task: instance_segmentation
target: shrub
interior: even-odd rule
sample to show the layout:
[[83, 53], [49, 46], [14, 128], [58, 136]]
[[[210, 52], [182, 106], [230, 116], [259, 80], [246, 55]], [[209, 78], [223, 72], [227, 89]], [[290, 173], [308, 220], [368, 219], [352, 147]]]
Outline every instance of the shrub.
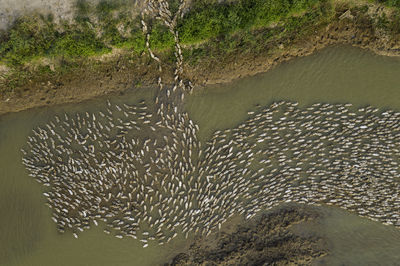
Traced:
[[391, 29], [394, 34], [400, 34], [400, 10], [397, 10], [392, 16], [392, 18], [389, 24], [389, 28]]
[[111, 50], [107, 48], [103, 42], [96, 38], [95, 33], [88, 28], [81, 29], [69, 29], [58, 37], [50, 53], [55, 56], [59, 55], [73, 57], [84, 57], [104, 53]]
[[36, 16], [32, 17], [22, 17], [16, 20], [9, 31], [3, 37], [2, 44], [0, 47], [0, 58], [10, 64], [14, 64], [18, 65], [36, 56], [44, 55], [49, 50], [56, 38], [56, 32], [52, 24], [42, 17]]
[[[112, 16], [115, 9], [119, 12], [122, 6], [128, 2], [124, 0], [101, 0], [93, 9], [87, 0], [78, 0], [76, 4], [77, 12], [76, 20], [78, 23], [72, 28], [66, 25], [64, 33], [59, 33], [55, 29], [51, 19], [40, 17], [28, 18], [24, 17], [19, 19], [7, 33], [0, 37], [0, 59], [14, 65], [20, 64], [37, 56], [49, 55], [54, 56], [85, 57], [110, 51], [108, 46], [127, 47], [140, 54], [145, 48], [145, 37], [142, 32], [139, 20], [131, 20], [128, 13], [120, 13], [119, 17]], [[193, 2], [191, 9], [184, 17], [178, 21], [178, 28], [181, 44], [191, 44], [218, 38], [219, 45], [222, 50], [233, 51], [246, 37], [239, 38], [229, 45], [224, 37], [241, 32], [243, 36], [248, 35], [252, 30], [266, 28], [273, 22], [286, 23], [286, 31], [296, 32], [299, 27], [314, 19], [308, 12], [306, 16], [291, 16], [297, 13], [313, 10], [317, 3], [320, 8], [329, 0], [242, 0], [219, 3], [215, 0], [198, 0]], [[167, 28], [156, 20], [151, 30], [150, 44], [154, 49], [163, 50], [168, 50], [174, 47], [174, 38]], [[90, 23], [89, 15], [93, 10], [98, 17], [102, 34], [101, 38], [96, 37], [95, 31]], [[131, 29], [131, 36], [122, 36], [116, 27], [121, 23]], [[172, 11], [177, 11], [179, 0], [169, 0]], [[265, 38], [270, 38], [274, 31], [269, 31]], [[390, 24], [391, 28], [395, 29], [396, 25]], [[395, 0], [387, 1], [394, 4]]]
[[377, 0], [378, 3], [382, 3], [389, 6], [400, 8], [400, 0]]
[[75, 18], [77, 22], [82, 22], [89, 21], [89, 19], [88, 15], [90, 11], [90, 6], [87, 0], [78, 0], [76, 3], [76, 14]]
[[166, 49], [173, 48], [175, 43], [173, 34], [163, 25], [157, 22], [153, 26], [151, 30], [150, 46], [153, 48], [158, 49]]
[[100, 20], [107, 20], [109, 17], [111, 12], [119, 8], [121, 4], [121, 1], [115, 0], [114, 1], [110, 0], [102, 0], [97, 4], [96, 8], [96, 12]]
[[217, 3], [210, 3], [203, 0], [195, 3], [193, 8], [178, 25], [181, 41], [188, 44], [197, 42], [202, 40], [206, 40], [217, 36], [252, 27], [262, 27], [267, 26], [272, 22], [278, 21], [284, 19], [293, 13], [303, 11], [320, 2], [326, 2], [323, 0], [299, 0], [295, 1], [291, 0], [240, 0], [236, 2], [219, 4]]
[[140, 54], [146, 49], [145, 42], [145, 37], [141, 30], [139, 29], [133, 29], [131, 32], [131, 36], [123, 42], [118, 45], [118, 47], [123, 47], [132, 49], [135, 53]]

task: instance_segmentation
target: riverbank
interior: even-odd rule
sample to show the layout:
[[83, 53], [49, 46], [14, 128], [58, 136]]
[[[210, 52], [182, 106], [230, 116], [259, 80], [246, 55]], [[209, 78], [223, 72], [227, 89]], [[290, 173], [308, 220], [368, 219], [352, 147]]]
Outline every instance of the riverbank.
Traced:
[[251, 76], [266, 71], [279, 64], [297, 57], [306, 56], [331, 45], [350, 45], [364, 49], [368, 49], [377, 54], [387, 56], [400, 56], [400, 35], [389, 31], [381, 26], [378, 21], [383, 15], [392, 11], [380, 5], [373, 4], [357, 3], [357, 4], [346, 1], [335, 1], [334, 3], [331, 18], [320, 20], [311, 31], [299, 36], [286, 36], [286, 38], [280, 38], [265, 44], [264, 50], [258, 53], [253, 52], [229, 54], [222, 59], [217, 57], [213, 60], [207, 60], [202, 64], [191, 67], [187, 66], [189, 78], [199, 85], [207, 85], [225, 83], [247, 76]]
[[309, 206], [293, 205], [285, 205], [263, 214], [258, 217], [239, 225], [229, 231], [222, 229], [220, 233], [195, 241], [185, 253], [180, 253], [165, 265], [266, 265], [310, 265], [315, 259], [324, 257], [328, 252], [326, 240], [318, 236], [309, 234], [300, 236], [293, 233], [293, 226], [301, 227], [306, 224], [319, 223], [321, 218], [320, 212], [316, 208]]
[[[392, 26], [396, 9], [367, 2], [330, 1], [314, 6], [305, 12], [292, 14], [279, 23], [272, 23], [265, 27], [240, 30], [226, 36], [213, 37], [205, 42], [200, 41], [190, 44], [183, 44], [185, 78], [189, 79], [198, 87], [213, 84], [229, 82], [235, 79], [267, 71], [278, 64], [296, 57], [309, 55], [315, 51], [334, 44], [348, 44], [371, 50], [376, 53], [391, 56], [400, 56], [400, 35]], [[144, 52], [135, 53], [130, 49], [113, 47], [111, 52], [80, 59], [70, 59], [66, 57], [48, 59], [44, 58], [34, 59], [20, 67], [18, 72], [13, 73], [11, 68], [5, 65], [1, 65], [0, 85], [3, 91], [0, 101], [0, 114], [19, 111], [42, 106], [82, 101], [95, 97], [112, 93], [122, 93], [128, 89], [155, 85], [159, 73], [156, 63]], [[172, 82], [173, 67], [170, 50], [160, 50], [159, 56], [163, 62], [163, 81]]]

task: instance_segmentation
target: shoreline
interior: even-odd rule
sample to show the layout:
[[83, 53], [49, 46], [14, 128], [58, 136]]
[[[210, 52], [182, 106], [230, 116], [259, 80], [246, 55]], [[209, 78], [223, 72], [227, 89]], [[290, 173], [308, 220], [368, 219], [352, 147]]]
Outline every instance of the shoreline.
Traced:
[[[337, 23], [333, 23], [318, 31], [317, 34], [292, 44], [288, 49], [276, 49], [275, 54], [252, 58], [242, 57], [228, 65], [222, 66], [218, 69], [211, 72], [208, 77], [203, 72], [203, 79], [197, 80], [197, 84], [203, 86], [228, 83], [240, 78], [252, 76], [261, 73], [265, 73], [271, 69], [282, 63], [299, 57], [303, 57], [311, 55], [315, 52], [331, 46], [340, 45], [348, 45], [370, 51], [381, 56], [400, 57], [400, 41], [393, 43], [388, 42], [384, 39], [377, 39], [369, 30], [361, 31], [353, 25], [340, 21]], [[196, 82], [196, 76], [193, 74], [193, 78]]]
[[324, 216], [320, 208], [313, 206], [306, 206], [298, 204], [281, 204], [271, 209], [263, 212], [248, 220], [241, 220], [236, 223], [224, 225], [218, 233], [214, 233], [207, 237], [199, 237], [194, 240], [187, 249], [179, 253], [166, 261], [164, 266], [193, 265], [206, 265], [216, 263], [219, 265], [260, 265], [265, 263], [282, 265], [290, 263], [297, 263], [303, 265], [307, 265], [318, 259], [322, 259], [326, 257], [330, 251], [327, 238], [319, 234], [309, 232], [304, 234], [296, 233], [294, 227], [301, 228], [321, 223]]
[[[251, 76], [268, 71], [281, 63], [296, 58], [310, 55], [317, 51], [332, 45], [349, 45], [369, 50], [379, 55], [392, 56], [400, 56], [400, 39], [390, 38], [387, 33], [377, 31], [375, 25], [364, 25], [358, 21], [359, 14], [351, 14], [349, 5], [341, 8], [335, 5], [335, 18], [327, 25], [323, 25], [315, 29], [313, 34], [291, 40], [287, 38], [275, 40], [268, 44], [268, 49], [258, 54], [245, 54], [240, 51], [226, 60], [219, 59], [202, 58], [202, 62], [195, 65], [184, 62], [184, 77], [192, 81], [196, 88], [210, 85], [228, 83], [240, 78]], [[134, 59], [128, 54], [120, 51], [116, 51], [110, 55], [103, 56], [99, 59], [87, 60], [80, 65], [80, 73], [68, 73], [44, 82], [29, 82], [13, 95], [0, 97], [0, 115], [40, 107], [69, 103], [76, 103], [102, 96], [115, 93], [122, 93], [128, 89], [145, 87], [157, 85], [157, 78], [160, 74], [154, 61], [146, 55]], [[173, 65], [164, 61], [162, 77], [166, 84], [173, 82]], [[378, 5], [370, 4], [373, 9]]]

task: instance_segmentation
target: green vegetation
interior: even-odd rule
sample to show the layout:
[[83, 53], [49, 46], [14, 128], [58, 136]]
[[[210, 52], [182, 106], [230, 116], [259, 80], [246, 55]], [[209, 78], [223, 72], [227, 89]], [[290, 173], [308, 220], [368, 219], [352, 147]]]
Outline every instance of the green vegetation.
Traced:
[[78, 0], [76, 4], [76, 14], [75, 19], [79, 22], [89, 21], [88, 15], [90, 11], [90, 7], [89, 3], [85, 0]]
[[281, 21], [296, 13], [302, 12], [314, 6], [319, 3], [326, 2], [323, 0], [301, 0], [297, 1], [287, 0], [254, 0], [250, 1], [240, 0], [236, 2], [220, 4], [216, 3], [209, 4], [208, 1], [200, 1], [196, 2], [191, 11], [180, 23], [178, 29], [182, 43], [190, 44], [206, 40], [211, 38], [236, 32], [239, 30], [267, 27], [272, 23]]
[[0, 61], [12, 66], [18, 66], [34, 58], [42, 56], [46, 56], [50, 57], [57, 56], [84, 57], [107, 52], [110, 50], [96, 37], [94, 32], [88, 26], [82, 27], [72, 27], [66, 24], [63, 32], [58, 32], [52, 22], [47, 20], [40, 16], [24, 17], [17, 20], [7, 34], [1, 39], [0, 54]]
[[122, 2], [117, 0], [116, 1], [106, 0], [101, 0], [97, 6], [96, 7], [96, 12], [99, 18], [99, 19], [104, 20], [110, 17], [111, 12], [117, 10], [122, 4]]
[[160, 23], [156, 23], [152, 28], [151, 32], [150, 45], [153, 48], [157, 50], [169, 49], [173, 48], [175, 43], [173, 34], [164, 26]]
[[86, 28], [75, 30], [77, 29], [71, 29], [69, 28], [63, 33], [57, 39], [52, 48], [49, 52], [51, 55], [58, 56], [81, 57], [85, 57], [93, 55], [105, 53], [110, 51], [111, 49], [105, 46], [104, 43], [97, 39], [93, 31], [92, 32], [87, 26]]
[[386, 5], [391, 7], [395, 7], [400, 8], [400, 0], [375, 0], [375, 2], [380, 3], [382, 3]]
[[[16, 66], [24, 64], [34, 58], [43, 56], [52, 57], [86, 57], [110, 52], [111, 47], [121, 47], [131, 49], [137, 53], [143, 52], [145, 45], [145, 40], [141, 30], [139, 21], [129, 18], [129, 14], [120, 11], [128, 2], [121, 0], [116, 1], [106, 0], [100, 1], [96, 6], [92, 6], [85, 0], [78, 0], [76, 4], [77, 11], [74, 25], [64, 25], [62, 30], [56, 28], [51, 18], [45, 18], [40, 16], [24, 17], [18, 19], [7, 33], [1, 40], [0, 60], [10, 66]], [[226, 4], [211, 3], [207, 0], [196, 1], [190, 12], [179, 22], [178, 29], [180, 33], [182, 43], [189, 44], [206, 41], [218, 37], [236, 33], [240, 31], [265, 27], [274, 22], [281, 22], [295, 14], [308, 9], [325, 0], [303, 0], [299, 1], [287, 0], [241, 0], [237, 2]], [[174, 44], [173, 36], [165, 26], [154, 20], [151, 31], [151, 45], [153, 49], [161, 51], [172, 49]], [[171, 6], [173, 10], [177, 9], [177, 1], [171, 1]], [[99, 24], [94, 26], [91, 17], [96, 16]], [[294, 19], [289, 23], [295, 27], [295, 22], [299, 19]], [[123, 34], [121, 28], [128, 32]]]
[[56, 37], [54, 28], [51, 22], [43, 19], [43, 17], [20, 17], [14, 24], [14, 25], [6, 35], [2, 37], [0, 49], [0, 56], [1, 60], [14, 65], [20, 64], [37, 56], [43, 56], [51, 48], [51, 44], [55, 41]]
[[390, 26], [391, 31], [396, 34], [400, 34], [400, 10], [397, 10], [393, 15], [392, 19], [389, 24]]
[[185, 59], [191, 64], [195, 64], [207, 55], [208, 59], [217, 58], [220, 60], [231, 58], [230, 54], [239, 53], [246, 53], [254, 55], [273, 49], [280, 43], [288, 43], [293, 39], [300, 38], [304, 35], [309, 34], [315, 30], [320, 25], [324, 25], [330, 22], [334, 13], [329, 1], [319, 1], [319, 4], [314, 1], [312, 7], [301, 11], [297, 7], [295, 12], [291, 9], [291, 15], [284, 14], [278, 19], [274, 16], [275, 20], [268, 19], [264, 26], [260, 26], [260, 23], [254, 23], [258, 19], [253, 19], [253, 23], [236, 24], [238, 28], [232, 29], [228, 29], [228, 34], [215, 34], [214, 37], [210, 37], [208, 42], [196, 48], [189, 47], [183, 51]]
[[384, 13], [383, 13], [377, 18], [376, 22], [376, 26], [379, 28], [386, 30], [392, 34], [393, 35], [400, 34], [400, 0], [373, 0], [370, 2], [380, 3], [385, 5], [389, 7], [393, 7], [392, 11], [393, 11], [391, 15], [389, 17]]
[[[177, 25], [181, 42], [184, 46], [184, 57], [191, 63], [196, 63], [202, 58], [227, 58], [230, 54], [235, 52], [256, 54], [275, 47], [280, 43], [290, 43], [291, 40], [312, 34], [316, 27], [327, 24], [335, 18], [331, 0], [247, 0], [225, 1], [221, 3], [216, 0], [196, 0], [183, 18], [178, 20]], [[26, 65], [40, 58], [49, 58], [63, 62], [56, 72], [65, 73], [72, 69], [79, 68], [79, 62], [89, 57], [110, 52], [112, 48], [121, 48], [129, 50], [137, 57], [145, 51], [145, 37], [142, 31], [139, 17], [133, 18], [128, 7], [132, 1], [124, 0], [101, 0], [96, 6], [87, 0], [77, 0], [76, 7], [75, 21], [71, 24], [64, 22], [60, 25], [54, 24], [52, 16], [45, 17], [37, 15], [19, 18], [7, 32], [0, 34], [0, 63], [6, 65], [20, 74], [16, 76], [10, 74], [5, 78], [7, 86], [18, 87], [22, 81], [30, 79], [29, 74], [25, 73]], [[148, 20], [151, 32], [150, 44], [153, 49], [166, 58], [173, 58], [174, 36], [157, 20]], [[382, 15], [374, 21], [376, 27], [396, 34], [400, 33], [400, 8], [391, 16]], [[400, 7], [400, 0], [370, 0], [395, 7]], [[36, 71], [41, 75], [52, 75], [52, 69], [47, 66]], [[179, 0], [169, 0], [172, 14], [178, 10]], [[357, 7], [360, 14], [366, 14], [368, 5]]]

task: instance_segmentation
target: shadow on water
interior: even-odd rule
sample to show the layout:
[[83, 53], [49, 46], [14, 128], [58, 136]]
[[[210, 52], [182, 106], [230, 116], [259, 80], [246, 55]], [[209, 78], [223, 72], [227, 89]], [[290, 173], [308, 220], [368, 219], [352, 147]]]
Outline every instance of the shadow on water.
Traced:
[[[45, 123], [57, 114], [93, 111], [105, 108], [105, 98], [90, 101], [80, 104], [60, 106], [7, 115], [0, 118], [0, 227], [0, 246], [3, 247], [0, 252], [0, 264], [5, 265], [158, 265], [183, 249], [190, 242], [180, 236], [164, 246], [153, 246], [143, 249], [137, 240], [119, 239], [104, 234], [100, 228], [94, 228], [81, 234], [77, 241], [69, 234], [59, 235], [50, 219], [50, 212], [44, 204], [41, 186], [30, 178], [21, 163], [20, 148], [26, 143], [26, 139], [33, 127]], [[297, 59], [279, 66], [267, 73], [239, 80], [229, 84], [210, 87], [196, 93], [187, 99], [186, 108], [190, 116], [200, 127], [200, 140], [207, 140], [215, 130], [233, 127], [248, 118], [247, 111], [254, 110], [257, 104], [265, 106], [276, 100], [298, 101], [302, 105], [318, 102], [338, 103], [350, 102], [357, 106], [371, 105], [384, 108], [400, 110], [400, 59], [381, 57], [352, 47], [335, 47], [326, 49], [308, 57]], [[319, 263], [355, 265], [373, 261], [399, 261], [400, 238], [398, 229], [367, 220], [340, 210], [328, 208], [326, 218], [323, 223], [307, 230], [316, 230], [326, 235], [332, 246], [332, 256], [327, 257]], [[134, 104], [144, 99], [150, 105], [153, 101], [156, 94], [154, 89], [130, 90], [125, 95], [111, 96], [113, 102]]]

